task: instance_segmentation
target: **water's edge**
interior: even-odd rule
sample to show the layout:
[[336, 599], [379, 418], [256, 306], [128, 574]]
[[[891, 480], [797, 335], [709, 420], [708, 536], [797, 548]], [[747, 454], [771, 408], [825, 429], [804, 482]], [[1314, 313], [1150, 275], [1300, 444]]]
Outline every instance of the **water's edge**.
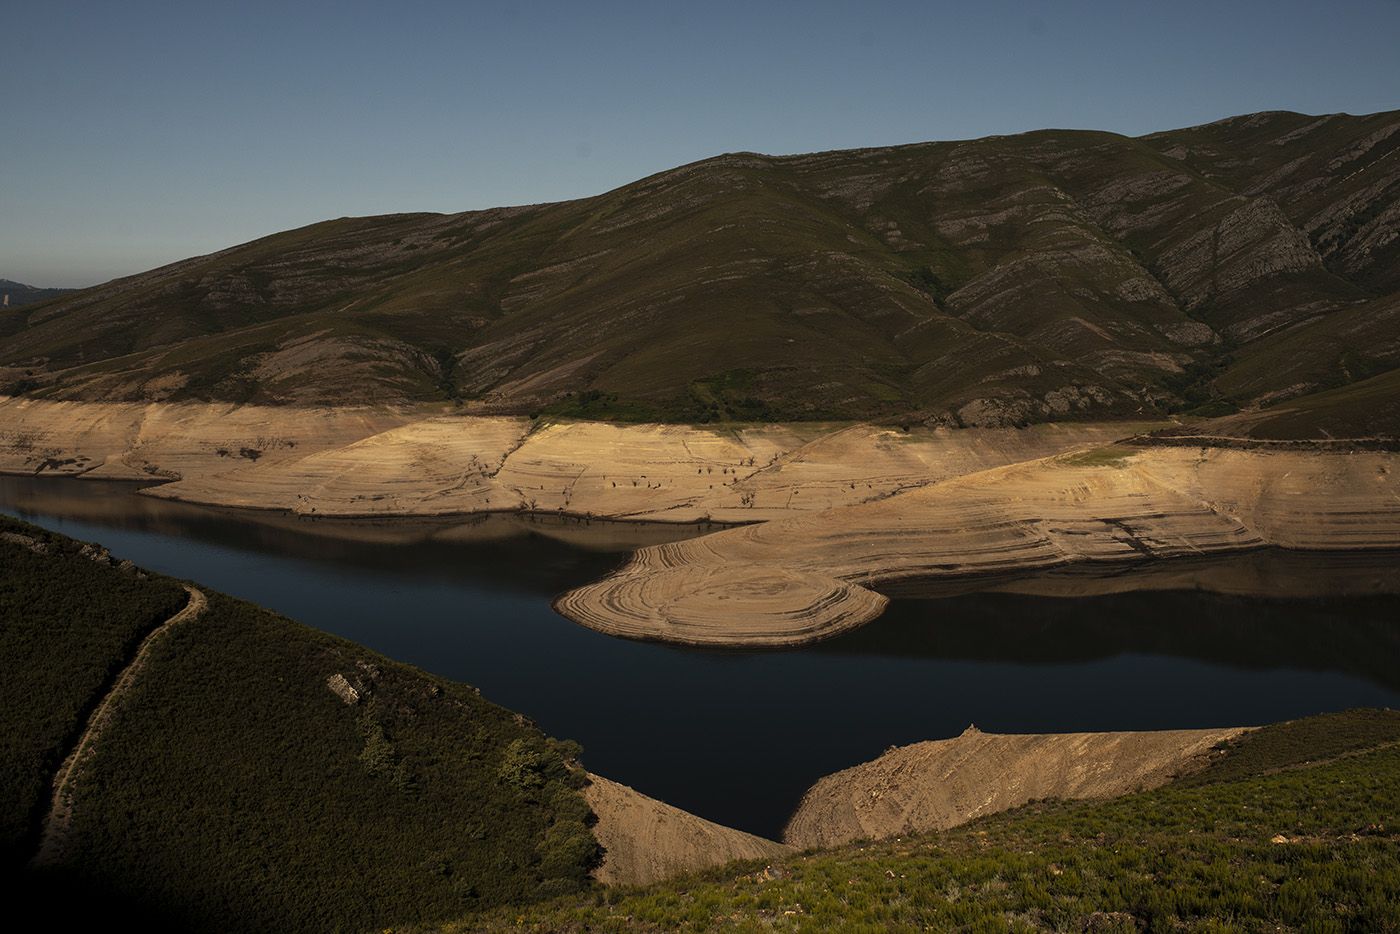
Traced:
[[708, 651], [618, 640], [575, 626], [549, 609], [553, 595], [609, 572], [658, 530], [590, 523], [488, 518], [479, 522], [305, 519], [178, 503], [136, 494], [130, 482], [0, 477], [0, 510], [80, 539], [97, 541], [141, 565], [241, 597], [426, 670], [477, 686], [489, 699], [530, 716], [548, 733], [581, 741], [588, 768], [708, 819], [773, 838], [808, 787], [821, 776], [875, 757], [889, 746], [957, 735], [971, 722], [990, 732], [1059, 732], [1252, 725], [1354, 706], [1400, 706], [1400, 602], [1392, 587], [1400, 562], [1338, 571], [1316, 555], [1253, 553], [1228, 574], [1246, 582], [1295, 580], [1305, 568], [1323, 582], [1345, 571], [1362, 582], [1351, 594], [1250, 596], [1203, 591], [1190, 576], [1158, 579], [1161, 590], [1120, 589], [1130, 575], [1091, 585], [1071, 574], [996, 583], [999, 589], [893, 601], [884, 618], [834, 640], [790, 651]]

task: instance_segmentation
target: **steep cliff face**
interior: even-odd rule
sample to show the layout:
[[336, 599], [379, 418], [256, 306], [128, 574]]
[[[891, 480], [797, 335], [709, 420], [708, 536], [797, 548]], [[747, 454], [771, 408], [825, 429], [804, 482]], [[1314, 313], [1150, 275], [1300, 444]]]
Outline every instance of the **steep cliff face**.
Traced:
[[[516, 414], [548, 409], [587, 417], [668, 420], [910, 417], [944, 425], [995, 425], [1248, 404], [1350, 382], [1389, 368], [1400, 334], [1382, 306], [1400, 286], [1400, 114], [1313, 117], [1273, 112], [1134, 139], [1098, 132], [1052, 130], [1007, 137], [779, 157], [734, 153], [674, 169], [591, 199], [451, 215], [422, 214], [336, 220], [280, 234], [0, 316], [0, 389], [56, 398], [336, 404], [463, 399], [473, 409]], [[1278, 342], [1306, 328], [1339, 347], [1320, 374], [1271, 373]]]

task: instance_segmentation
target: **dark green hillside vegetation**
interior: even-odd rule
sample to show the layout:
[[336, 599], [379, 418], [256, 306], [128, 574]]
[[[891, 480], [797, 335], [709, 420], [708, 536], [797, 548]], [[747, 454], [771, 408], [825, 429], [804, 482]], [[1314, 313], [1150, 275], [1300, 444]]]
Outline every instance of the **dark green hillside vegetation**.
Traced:
[[1244, 433], [1257, 438], [1292, 440], [1313, 440], [1333, 438], [1361, 438], [1378, 437], [1392, 440], [1400, 438], [1400, 370], [1392, 370], [1365, 380], [1268, 408], [1240, 419]]
[[[546, 738], [522, 717], [484, 701], [472, 688], [433, 677], [237, 600], [210, 592], [205, 614], [165, 632], [111, 718], [75, 785], [71, 828], [57, 865], [30, 871], [22, 889], [57, 920], [70, 910], [85, 918], [97, 905], [154, 926], [185, 930], [301, 930], [366, 929], [459, 916], [466, 911], [582, 890], [599, 853], [573, 761], [578, 747]], [[24, 617], [35, 668], [67, 671], [56, 642], [42, 640], [45, 619], [70, 607], [52, 591], [126, 611], [133, 632], [185, 605], [185, 590], [159, 576], [140, 577], [55, 552], [37, 554], [5, 544], [0, 586], [7, 612], [5, 700], [7, 759], [42, 743], [55, 747], [47, 707], [59, 690], [23, 703], [10, 672], [11, 601], [27, 597], [38, 602]], [[112, 647], [86, 653], [106, 659], [122, 656], [122, 641], [109, 638]], [[57, 549], [73, 548], [60, 536], [45, 537]], [[335, 675], [356, 692], [331, 690]], [[97, 608], [83, 620], [103, 622]]]
[[[584, 823], [588, 813], [564, 760], [575, 751], [548, 741], [517, 716], [483, 701], [469, 688], [429, 677], [231, 598], [213, 594], [206, 617], [171, 632], [151, 661], [151, 671], [121, 708], [75, 801], [72, 872], [87, 883], [144, 894], [159, 913], [203, 929], [324, 930], [338, 925], [366, 928], [580, 889], [597, 847]], [[326, 686], [335, 673], [360, 686], [362, 700], [348, 706]]]
[[1400, 160], [1400, 125], [1394, 112], [1359, 117], [1346, 114], [1312, 115], [1275, 111], [1230, 118], [1196, 127], [1143, 136], [1143, 142], [1214, 183], [1272, 199], [1315, 246], [1328, 271], [1351, 279], [1361, 286], [1379, 292], [1400, 288], [1400, 242], [1387, 235], [1396, 221], [1397, 164]]
[[453, 930], [609, 931], [613, 930], [992, 931], [1398, 931], [1400, 923], [1400, 713], [1359, 711], [1270, 727], [1248, 736], [1196, 779], [1105, 802], [1041, 802], [941, 833], [794, 856], [771, 864], [734, 867], [646, 888], [599, 893], [590, 901], [556, 900], [514, 914], [488, 913], [448, 927]]
[[30, 525], [0, 516], [0, 693], [0, 843], [7, 872], [32, 856], [39, 819], [49, 803], [52, 778], [88, 716], [142, 638], [187, 603], [186, 592], [172, 581], [139, 576], [134, 569], [118, 570], [110, 565], [101, 551]]
[[1181, 787], [1244, 779], [1294, 767], [1321, 762], [1360, 751], [1400, 742], [1400, 713], [1388, 710], [1361, 709], [1320, 715], [1276, 724], [1243, 735], [1223, 748], [1223, 754], [1202, 771], [1180, 778], [1176, 784]]
[[1400, 326], [1392, 313], [1400, 282], [1400, 112], [1363, 116], [1266, 113], [1138, 138], [1069, 130], [793, 156], [730, 153], [664, 172], [593, 198], [480, 212], [344, 218], [293, 230], [0, 316], [0, 390], [48, 398], [201, 399], [270, 403], [461, 402], [473, 409], [625, 420], [910, 419], [950, 425], [993, 425], [1176, 412], [1219, 415], [1364, 380], [1396, 365]]

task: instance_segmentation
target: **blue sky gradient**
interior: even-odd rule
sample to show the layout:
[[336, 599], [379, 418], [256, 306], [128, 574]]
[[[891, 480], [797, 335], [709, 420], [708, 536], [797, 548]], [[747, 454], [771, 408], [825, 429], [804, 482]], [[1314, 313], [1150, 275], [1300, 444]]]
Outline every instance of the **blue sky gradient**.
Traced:
[[45, 286], [89, 284], [335, 216], [422, 210], [449, 211], [589, 196], [663, 169], [726, 151], [799, 152], [1075, 126], [1138, 134], [1264, 109], [1363, 113], [1400, 108], [1400, 2], [1226, 2], [738, 3], [152, 2], [3, 2], [0, 6], [0, 276]]

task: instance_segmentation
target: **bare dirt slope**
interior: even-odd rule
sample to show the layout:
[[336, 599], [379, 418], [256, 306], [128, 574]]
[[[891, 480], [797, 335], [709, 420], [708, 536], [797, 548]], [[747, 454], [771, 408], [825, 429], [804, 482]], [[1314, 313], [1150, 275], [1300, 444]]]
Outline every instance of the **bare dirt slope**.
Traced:
[[1091, 562], [1121, 566], [1158, 558], [1222, 554], [1266, 546], [1323, 550], [1400, 548], [1400, 456], [1387, 453], [1328, 453], [1118, 445], [980, 471], [865, 503], [806, 513], [644, 549], [609, 578], [566, 594], [556, 603], [560, 612], [576, 621], [614, 635], [691, 644], [785, 646], [812, 641], [864, 624], [880, 614], [886, 599], [870, 588], [881, 583], [1027, 573]]
[[32, 474], [77, 475], [111, 479], [166, 479], [224, 475], [244, 467], [300, 460], [319, 451], [346, 446], [411, 421], [409, 410], [386, 408], [310, 408], [243, 406], [217, 403], [162, 404], [151, 403], [55, 402], [0, 397], [0, 471]]
[[436, 408], [368, 408], [319, 409], [184, 403], [72, 403], [0, 398], [0, 472], [173, 480], [146, 492], [159, 497], [205, 504], [273, 509], [324, 516], [425, 516], [507, 511], [561, 512], [602, 518], [678, 522], [757, 522], [806, 511], [879, 500], [896, 492], [974, 471], [1109, 441], [1140, 431], [1147, 423], [1051, 424], [1022, 429], [917, 429], [907, 432], [870, 425], [774, 424], [734, 427], [532, 421], [524, 418], [444, 414]]
[[598, 819], [593, 832], [606, 851], [604, 861], [594, 876], [605, 885], [645, 884], [687, 872], [738, 860], [770, 858], [789, 852], [788, 846], [710, 822], [640, 793], [627, 786], [593, 775], [584, 795]]
[[958, 737], [891, 749], [875, 760], [824, 777], [808, 791], [784, 831], [785, 842], [800, 848], [828, 847], [850, 842], [947, 828], [1038, 799], [1107, 798], [1158, 786], [1204, 764], [1212, 747], [1241, 733], [1241, 729], [1184, 730], [1141, 732], [1022, 735], [987, 734], [971, 727]]

